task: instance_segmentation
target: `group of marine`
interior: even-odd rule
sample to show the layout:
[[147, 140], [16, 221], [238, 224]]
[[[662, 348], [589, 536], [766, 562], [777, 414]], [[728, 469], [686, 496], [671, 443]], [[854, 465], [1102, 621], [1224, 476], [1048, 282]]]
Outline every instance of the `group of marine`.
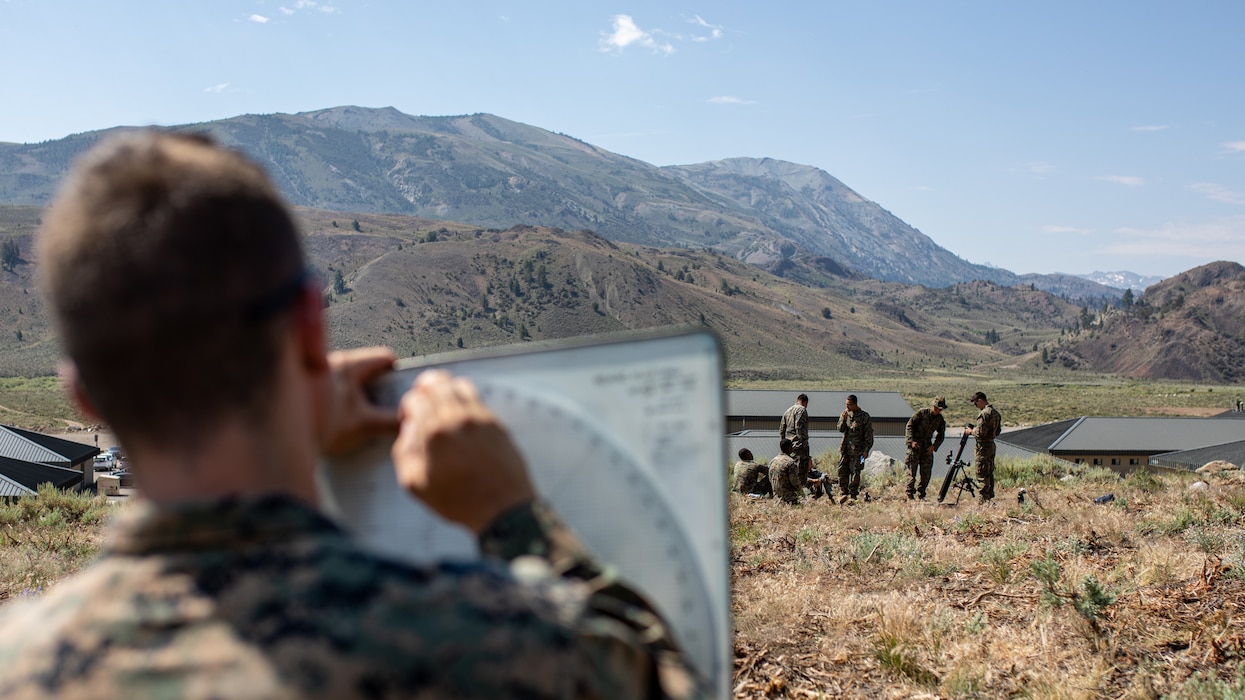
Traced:
[[[812, 466], [808, 433], [808, 395], [801, 393], [783, 415], [779, 428], [779, 454], [766, 464], [756, 462], [749, 448], [740, 449], [733, 473], [733, 491], [756, 497], [772, 496], [790, 504], [798, 504], [806, 492], [814, 500], [824, 496], [833, 501], [831, 477]], [[939, 396], [911, 416], [905, 428], [906, 455], [905, 464], [909, 477], [905, 490], [909, 500], [924, 500], [931, 476], [934, 454], [944, 441], [947, 427], [942, 412], [948, 407], [944, 397]], [[873, 446], [874, 436], [870, 415], [858, 405], [858, 397], [853, 394], [846, 397], [845, 408], [839, 417], [837, 428], [842, 435], [837, 470], [840, 504], [855, 503], [861, 492], [861, 472]], [[979, 488], [978, 495], [983, 502], [994, 498], [994, 475], [995, 439], [1001, 431], [1001, 414], [989, 403], [985, 393], [978, 391], [969, 400], [979, 411], [976, 422], [967, 426], [975, 440], [974, 460]]]

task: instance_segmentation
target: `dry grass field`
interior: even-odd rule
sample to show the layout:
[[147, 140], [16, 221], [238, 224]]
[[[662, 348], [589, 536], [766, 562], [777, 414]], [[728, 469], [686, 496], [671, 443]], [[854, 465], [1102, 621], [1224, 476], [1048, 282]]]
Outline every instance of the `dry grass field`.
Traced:
[[[870, 486], [872, 500], [845, 507], [812, 500], [799, 506], [730, 496], [736, 697], [1030, 698], [1245, 698], [1245, 480], [1208, 476], [1209, 488], [1192, 487], [1197, 475], [1152, 476], [1141, 472], [1123, 480], [1108, 470], [1088, 470], [1069, 477], [1054, 461], [1031, 460], [999, 463], [996, 501], [983, 505], [965, 498], [954, 507], [905, 500], [902, 483], [892, 476]], [[1110, 503], [1095, 504], [1095, 497], [1112, 494]], [[1023, 505], [1016, 498], [1021, 487], [1028, 491]]]
[[[1197, 475], [1151, 476], [1141, 472], [1123, 480], [1104, 468], [1067, 475], [1054, 460], [1000, 461], [996, 502], [983, 506], [965, 498], [955, 507], [906, 501], [901, 480], [889, 474], [867, 485], [871, 501], [835, 506], [822, 499], [796, 506], [730, 495], [735, 666], [734, 695], [739, 698], [1245, 698], [1245, 480], [1237, 470], [1206, 477], [1208, 489], [1193, 487]], [[36, 595], [96, 557], [108, 517], [115, 508], [102, 499], [63, 494], [46, 488], [39, 496], [0, 505], [0, 601]], [[1094, 504], [1095, 497], [1112, 494], [1110, 503]], [[1015, 497], [1022, 486], [1027, 492], [1023, 505]]]

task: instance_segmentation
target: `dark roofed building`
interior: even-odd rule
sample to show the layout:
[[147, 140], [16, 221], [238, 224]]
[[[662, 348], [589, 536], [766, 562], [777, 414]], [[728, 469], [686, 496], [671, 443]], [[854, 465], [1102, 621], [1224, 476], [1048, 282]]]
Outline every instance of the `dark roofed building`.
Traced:
[[1245, 421], [1174, 417], [1103, 417], [1089, 416], [1004, 433], [998, 440], [1028, 447], [1073, 462], [1110, 467], [1122, 473], [1151, 464], [1150, 457], [1166, 453], [1199, 449], [1245, 439]]
[[93, 459], [100, 451], [97, 447], [11, 426], [0, 425], [0, 456], [36, 463], [73, 468]]
[[1056, 442], [1081, 419], [1077, 418], [1054, 422], [1006, 432], [999, 437], [1000, 441], [1005, 439], [1008, 443], [1046, 454], [1049, 450], [1050, 445]]
[[728, 434], [746, 430], [777, 430], [783, 414], [793, 404], [800, 393], [808, 394], [809, 398], [808, 410], [810, 437], [813, 430], [833, 431], [837, 435], [837, 423], [848, 395], [856, 394], [860, 407], [871, 415], [875, 436], [902, 435], [913, 410], [898, 392], [807, 391], [791, 390], [753, 390], [727, 389], [726, 394], [726, 422]]
[[66, 489], [78, 486], [83, 481], [83, 474], [81, 470], [22, 461], [0, 456], [0, 496], [22, 496], [35, 494], [42, 483], [51, 483], [55, 488]]
[[1186, 450], [1170, 452], [1157, 455], [1150, 458], [1149, 465], [1154, 466], [1195, 470], [1211, 462], [1222, 460], [1238, 466], [1245, 466], [1245, 440]]
[[36, 494], [39, 484], [50, 483], [59, 488], [81, 488], [94, 482], [93, 459], [100, 451], [98, 447], [10, 426], [0, 425], [0, 498]]

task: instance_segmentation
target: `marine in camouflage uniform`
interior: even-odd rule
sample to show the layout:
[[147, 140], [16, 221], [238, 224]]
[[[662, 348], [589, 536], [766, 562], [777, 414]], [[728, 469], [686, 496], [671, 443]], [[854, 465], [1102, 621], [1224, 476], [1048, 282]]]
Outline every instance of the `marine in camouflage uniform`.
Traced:
[[941, 413], [947, 406], [945, 399], [940, 396], [932, 400], [930, 407], [920, 409], [913, 414], [906, 426], [905, 432], [906, 454], [905, 464], [909, 472], [909, 479], [906, 486], [906, 493], [909, 499], [917, 498], [924, 499], [931, 476], [934, 454], [945, 439], [946, 423]]
[[845, 401], [845, 410], [841, 413], [838, 423], [838, 430], [842, 433], [838, 471], [841, 501], [853, 500], [859, 497], [860, 479], [864, 459], [872, 450], [874, 435], [870, 415], [858, 406], [856, 395], [849, 395]]
[[772, 458], [769, 464], [769, 478], [775, 496], [784, 502], [793, 505], [799, 503], [804, 483], [799, 476], [799, 465], [791, 455], [791, 442], [784, 437], [780, 442], [780, 449], [782, 453]]
[[657, 616], [629, 590], [598, 566], [548, 510], [531, 502], [505, 513], [478, 537], [485, 561], [417, 567], [363, 553], [340, 528], [297, 499], [270, 495], [209, 501], [167, 509], [135, 504], [120, 517], [102, 559], [83, 573], [50, 589], [42, 598], [0, 608], [0, 698], [229, 698], [252, 697], [331, 698], [659, 697], [659, 691], [695, 694], [695, 685]]
[[742, 494], [771, 495], [773, 491], [768, 476], [769, 469], [767, 465], [756, 463], [750, 450], [742, 447], [738, 454], [740, 459], [735, 465], [733, 471], [732, 490]]
[[1001, 414], [989, 403], [985, 394], [977, 391], [970, 401], [980, 410], [972, 433], [975, 440], [975, 470], [977, 478], [980, 483], [979, 496], [983, 503], [994, 498], [994, 475], [996, 448], [994, 439], [1001, 433]]
[[811, 460], [808, 433], [808, 417], [807, 408], [809, 399], [806, 394], [801, 393], [797, 397], [796, 402], [785, 411], [780, 421], [779, 432], [779, 437], [789, 439], [792, 444], [792, 457], [796, 459], [799, 466], [799, 477], [802, 484], [807, 480], [811, 467]]
[[[396, 410], [372, 404], [365, 389], [396, 363], [392, 351], [374, 347], [329, 353], [321, 287], [308, 273], [299, 231], [267, 176], [247, 158], [194, 135], [146, 132], [116, 137], [90, 151], [45, 216], [38, 242], [41, 282], [70, 363], [71, 386], [83, 412], [113, 427], [129, 457], [144, 499], [124, 511], [100, 560], [39, 597], [0, 607], [0, 698], [358, 698], [639, 697], [700, 696], [704, 691], [652, 607], [591, 559], [567, 529], [539, 502], [522, 456], [470, 381], [435, 370], [421, 373]], [[316, 462], [323, 456], [341, 455], [374, 439], [390, 440], [397, 487], [477, 536], [485, 560], [414, 567], [369, 554], [317, 511]], [[128, 338], [124, 353], [105, 329], [118, 329]]]

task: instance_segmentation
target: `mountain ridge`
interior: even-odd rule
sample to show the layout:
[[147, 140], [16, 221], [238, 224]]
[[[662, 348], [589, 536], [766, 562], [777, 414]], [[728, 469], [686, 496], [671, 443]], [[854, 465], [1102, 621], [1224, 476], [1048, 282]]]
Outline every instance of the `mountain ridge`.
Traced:
[[[400, 214], [465, 222], [489, 228], [531, 225], [593, 230], [611, 240], [648, 245], [707, 248], [776, 269], [799, 267], [783, 264], [785, 259], [810, 259], [884, 280], [938, 287], [975, 279], [989, 279], [1005, 285], [1022, 283], [1020, 276], [1006, 270], [969, 263], [818, 168], [770, 159], [730, 159], [704, 164], [659, 167], [608, 151], [578, 139], [488, 114], [429, 117], [407, 115], [393, 108], [342, 106], [293, 114], [249, 115], [170, 128], [208, 132], [262, 162], [292, 204], [330, 210]], [[116, 128], [33, 145], [0, 144], [0, 203], [45, 205], [75, 156]], [[1051, 285], [1079, 298], [1118, 299], [1120, 290], [1088, 282], [1076, 287], [1038, 275], [1027, 277], [1039, 289]]]

